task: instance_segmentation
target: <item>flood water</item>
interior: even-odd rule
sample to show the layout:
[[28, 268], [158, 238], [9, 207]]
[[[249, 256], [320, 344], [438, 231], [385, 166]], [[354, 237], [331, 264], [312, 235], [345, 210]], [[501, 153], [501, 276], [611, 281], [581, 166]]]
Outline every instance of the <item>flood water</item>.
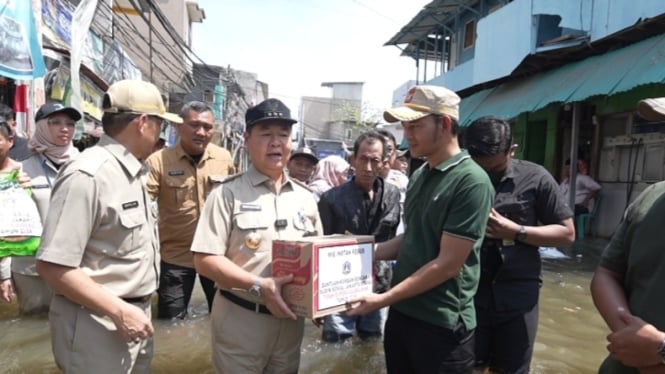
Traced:
[[[587, 255], [580, 259], [544, 260], [544, 281], [540, 301], [540, 322], [532, 365], [532, 373], [595, 373], [606, 352], [605, 345], [606, 327], [593, 305], [589, 290], [589, 282], [597, 261], [597, 256]], [[155, 320], [155, 356], [153, 360], [153, 373], [211, 373], [209, 320], [202, 292], [198, 287], [192, 301], [193, 309], [189, 319], [177, 322]], [[51, 354], [48, 322], [45, 316], [30, 318], [18, 318], [17, 305], [0, 304], [0, 373], [58, 373]], [[382, 343], [378, 342], [367, 343], [353, 340], [342, 344], [321, 344], [320, 331], [307, 320], [302, 350], [300, 374], [324, 374], [385, 373]]]

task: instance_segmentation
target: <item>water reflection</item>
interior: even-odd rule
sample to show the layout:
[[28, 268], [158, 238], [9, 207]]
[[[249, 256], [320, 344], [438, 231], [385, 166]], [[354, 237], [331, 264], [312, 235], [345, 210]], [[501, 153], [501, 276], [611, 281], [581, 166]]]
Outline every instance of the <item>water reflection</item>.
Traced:
[[[588, 256], [581, 259], [545, 260], [544, 281], [540, 302], [540, 322], [532, 367], [532, 373], [595, 373], [599, 364], [606, 354], [605, 345], [606, 327], [593, 306], [589, 290], [590, 278], [598, 257]], [[210, 357], [210, 331], [205, 299], [201, 290], [197, 289], [192, 300], [195, 307], [188, 320], [175, 322], [155, 320], [156, 336], [155, 355], [153, 367], [155, 373], [212, 373]], [[18, 311], [16, 305], [0, 304], [0, 365], [2, 373], [58, 373], [51, 354], [48, 324], [45, 316], [30, 318], [16, 318]], [[380, 341], [367, 343], [354, 340], [339, 344], [321, 344], [320, 331], [308, 321], [305, 329], [300, 374], [311, 374], [385, 373], [382, 343]]]

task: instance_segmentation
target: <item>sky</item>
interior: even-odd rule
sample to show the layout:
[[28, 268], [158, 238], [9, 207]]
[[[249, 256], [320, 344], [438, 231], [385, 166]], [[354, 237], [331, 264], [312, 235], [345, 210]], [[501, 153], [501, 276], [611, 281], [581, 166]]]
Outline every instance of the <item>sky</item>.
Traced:
[[363, 89], [363, 101], [369, 108], [382, 111], [391, 105], [393, 91], [407, 81], [416, 78], [415, 60], [400, 55], [402, 50], [394, 46], [382, 46], [432, 0], [196, 0], [207, 16], [202, 23], [194, 23], [192, 31], [192, 46], [195, 53], [206, 63], [256, 73], [259, 80], [268, 84], [270, 96], [280, 99], [288, 105], [293, 113], [297, 113], [301, 96], [331, 97], [331, 89], [321, 87], [321, 82], [348, 81], [366, 82]]

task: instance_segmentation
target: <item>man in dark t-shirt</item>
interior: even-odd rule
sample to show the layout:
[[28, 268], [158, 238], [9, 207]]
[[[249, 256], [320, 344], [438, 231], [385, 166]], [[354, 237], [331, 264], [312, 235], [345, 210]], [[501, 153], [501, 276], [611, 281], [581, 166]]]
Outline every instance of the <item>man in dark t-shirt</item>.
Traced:
[[490, 214], [481, 251], [481, 278], [475, 300], [477, 323], [475, 351], [477, 368], [488, 367], [494, 373], [528, 373], [538, 322], [538, 301], [541, 282], [541, 261], [538, 246], [564, 246], [572, 244], [575, 237], [572, 211], [567, 206], [553, 177], [541, 166], [531, 162], [512, 158], [515, 147], [510, 126], [506, 121], [493, 117], [483, 117], [473, 122], [465, 131], [465, 144], [471, 157], [488, 173], [496, 192], [493, 208]]

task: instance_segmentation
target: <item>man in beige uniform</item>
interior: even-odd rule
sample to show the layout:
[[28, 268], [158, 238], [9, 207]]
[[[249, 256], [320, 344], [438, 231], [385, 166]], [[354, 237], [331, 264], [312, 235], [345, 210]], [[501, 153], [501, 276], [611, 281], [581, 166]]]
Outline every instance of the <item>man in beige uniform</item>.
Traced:
[[[157, 199], [159, 210], [159, 225], [161, 262], [158, 308], [158, 318], [184, 318], [187, 314], [187, 310], [196, 277], [192, 253], [190, 249], [195, 229], [206, 199], [213, 187], [217, 185], [229, 174], [234, 172], [233, 162], [228, 151], [214, 144], [209, 144], [215, 129], [213, 111], [206, 103], [194, 101], [184, 105], [181, 112], [183, 123], [176, 126], [180, 140], [173, 146], [153, 154], [146, 160], [151, 169], [147, 183], [148, 191], [152, 197]], [[208, 303], [208, 309], [210, 312], [215, 293], [214, 282], [206, 277], [198, 276]]]
[[49, 316], [53, 351], [58, 367], [67, 373], [149, 373], [153, 351], [150, 297], [157, 287], [159, 253], [154, 211], [150, 207], [150, 200], [145, 184], [147, 168], [141, 161], [148, 156], [158, 138], [163, 119], [179, 123], [179, 117], [166, 112], [158, 89], [148, 82], [125, 80], [113, 84], [104, 96], [102, 125], [105, 133], [96, 146], [88, 149], [61, 169], [53, 187], [51, 201], [45, 224], [41, 247], [37, 254], [37, 272], [53, 287], [56, 294], [51, 302]]
[[298, 369], [304, 323], [287, 306], [281, 296], [281, 287], [292, 280], [293, 276], [271, 277], [271, 246], [274, 239], [295, 239], [310, 235], [323, 234], [316, 203], [311, 193], [301, 184], [288, 177], [284, 170], [291, 151], [291, 125], [297, 121], [291, 119], [289, 109], [277, 99], [269, 99], [246, 111], [245, 141], [252, 163], [247, 172], [228, 179], [208, 197], [194, 237], [192, 248], [197, 271], [214, 280], [221, 289], [217, 294], [212, 310], [213, 366], [216, 373], [295, 373]]

